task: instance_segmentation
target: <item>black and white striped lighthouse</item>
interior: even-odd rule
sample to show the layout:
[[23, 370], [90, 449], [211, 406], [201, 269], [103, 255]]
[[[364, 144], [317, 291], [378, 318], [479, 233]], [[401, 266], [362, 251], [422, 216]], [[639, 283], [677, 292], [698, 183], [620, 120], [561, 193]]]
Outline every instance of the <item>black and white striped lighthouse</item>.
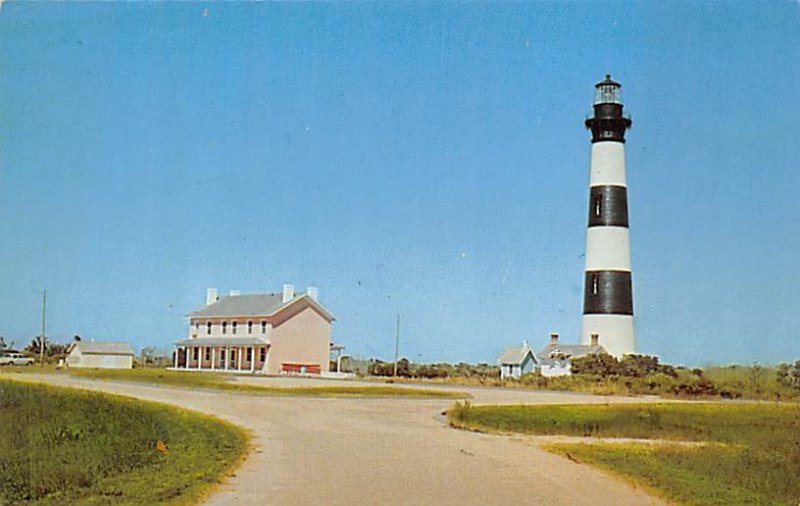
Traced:
[[631, 118], [623, 115], [623, 105], [621, 101], [621, 84], [612, 80], [609, 74], [604, 80], [596, 84], [596, 96], [593, 106], [593, 116], [584, 122], [592, 134], [588, 227], [586, 243], [584, 299], [581, 344], [591, 344], [593, 335], [599, 336], [599, 342], [610, 353], [617, 356], [635, 352], [635, 342], [626, 181], [625, 170], [625, 132], [632, 124]]

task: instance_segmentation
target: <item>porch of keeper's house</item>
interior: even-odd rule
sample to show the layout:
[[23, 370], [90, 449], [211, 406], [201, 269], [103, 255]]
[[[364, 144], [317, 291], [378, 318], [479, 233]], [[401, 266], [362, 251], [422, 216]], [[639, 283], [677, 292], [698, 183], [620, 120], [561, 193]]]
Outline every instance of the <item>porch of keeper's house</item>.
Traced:
[[172, 370], [191, 370], [225, 372], [264, 372], [267, 363], [270, 345], [266, 340], [255, 338], [197, 338], [179, 341], [174, 354]]

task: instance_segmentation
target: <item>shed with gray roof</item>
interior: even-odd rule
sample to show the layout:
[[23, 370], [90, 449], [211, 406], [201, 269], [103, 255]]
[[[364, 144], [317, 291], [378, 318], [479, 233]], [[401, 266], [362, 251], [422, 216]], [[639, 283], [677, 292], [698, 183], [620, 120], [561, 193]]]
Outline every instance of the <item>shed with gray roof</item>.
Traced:
[[502, 379], [509, 378], [517, 378], [524, 374], [532, 372], [536, 369], [539, 364], [539, 360], [534, 352], [529, 346], [527, 341], [523, 341], [521, 346], [513, 346], [505, 348], [498, 358], [497, 361], [500, 366], [501, 376]]
[[133, 365], [133, 358], [135, 354], [133, 350], [128, 343], [124, 342], [106, 341], [74, 341], [68, 348], [68, 354], [66, 360], [67, 367], [82, 368], [98, 368], [131, 369]]

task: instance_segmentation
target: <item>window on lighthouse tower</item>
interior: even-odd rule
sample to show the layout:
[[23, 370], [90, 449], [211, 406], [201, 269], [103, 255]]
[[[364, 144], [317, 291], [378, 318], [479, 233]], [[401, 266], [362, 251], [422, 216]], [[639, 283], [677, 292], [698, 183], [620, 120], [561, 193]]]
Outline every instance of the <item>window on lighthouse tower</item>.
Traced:
[[602, 206], [602, 197], [603, 196], [599, 195], [595, 197], [594, 202], [594, 210], [596, 218], [601, 216]]
[[595, 274], [592, 275], [592, 294], [598, 294], [599, 292], [599, 275], [595, 273]]

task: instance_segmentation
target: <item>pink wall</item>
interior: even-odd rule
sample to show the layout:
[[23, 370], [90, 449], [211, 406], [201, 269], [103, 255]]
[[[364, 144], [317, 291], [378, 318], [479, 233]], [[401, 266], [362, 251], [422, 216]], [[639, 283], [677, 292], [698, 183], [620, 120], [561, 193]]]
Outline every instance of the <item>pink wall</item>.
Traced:
[[[257, 317], [199, 318], [190, 320], [189, 333], [190, 337], [258, 337], [269, 341], [266, 369], [260, 359], [257, 347], [254, 353], [256, 361], [255, 370], [273, 374], [280, 374], [282, 363], [289, 363], [319, 366], [321, 372], [329, 372], [331, 322], [313, 307], [309, 301], [302, 298], [271, 317]], [[204, 351], [200, 351], [200, 358], [202, 362], [202, 370], [211, 369], [211, 360], [206, 360]], [[220, 362], [220, 347], [215, 352], [215, 369], [224, 370], [224, 364]], [[197, 362], [190, 347], [189, 352], [189, 369], [197, 369]], [[241, 370], [250, 370], [251, 364], [247, 361], [245, 347]], [[247, 333], [247, 321], [254, 321], [253, 334]], [[212, 321], [212, 334], [207, 334], [206, 325], [208, 321]], [[227, 321], [226, 334], [221, 333], [221, 324], [223, 321]], [[238, 321], [237, 333], [232, 332], [232, 321]], [[262, 320], [268, 323], [263, 334], [261, 325]], [[234, 364], [229, 364], [229, 369], [236, 369], [238, 357]], [[199, 328], [195, 327], [194, 322], [200, 322]]]
[[270, 339], [272, 345], [268, 357], [267, 373], [276, 374], [280, 372], [281, 364], [285, 362], [291, 363], [318, 364], [323, 372], [329, 372], [330, 341], [331, 327], [330, 322], [313, 308], [304, 304], [305, 308], [298, 308], [298, 313], [274, 327]]

